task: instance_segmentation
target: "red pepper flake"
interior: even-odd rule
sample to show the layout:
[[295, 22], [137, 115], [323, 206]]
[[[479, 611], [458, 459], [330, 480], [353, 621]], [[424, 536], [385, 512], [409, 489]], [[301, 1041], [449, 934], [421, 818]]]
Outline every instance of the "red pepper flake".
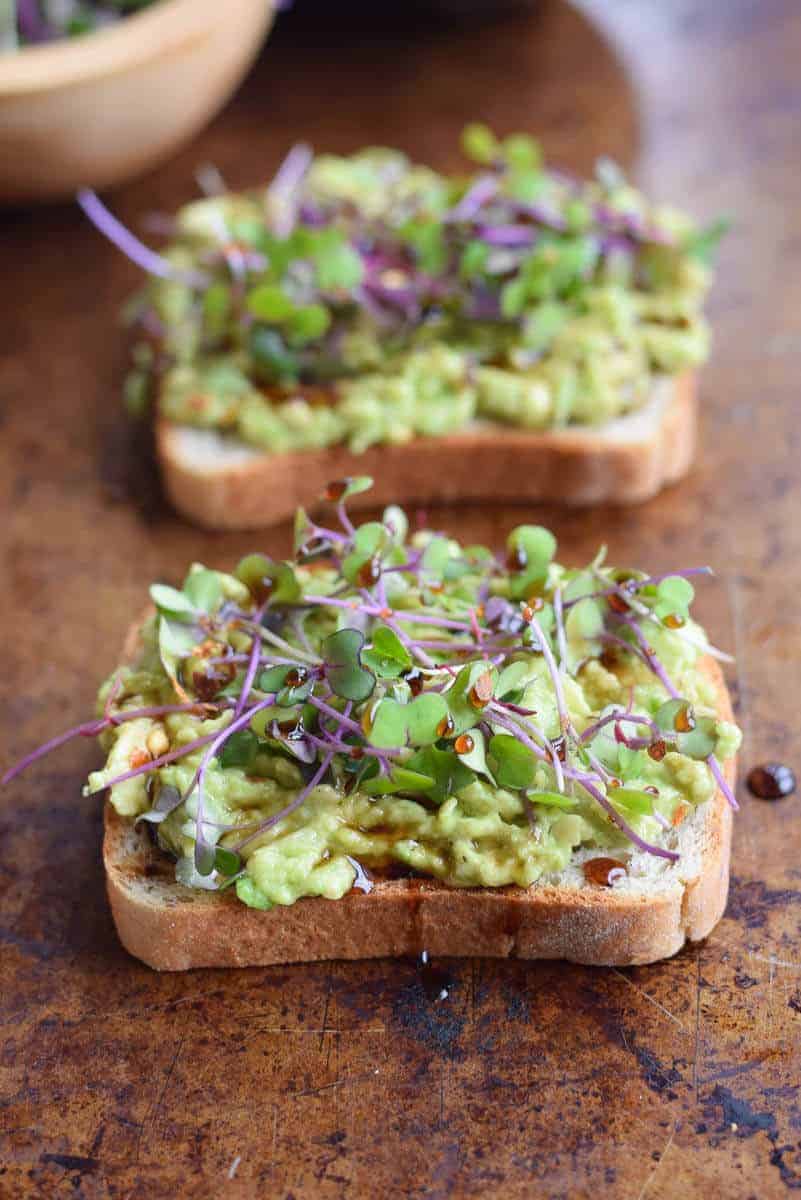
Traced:
[[492, 676], [490, 672], [486, 671], [478, 678], [469, 693], [469, 699], [472, 706], [479, 709], [487, 706], [493, 696], [494, 685]]

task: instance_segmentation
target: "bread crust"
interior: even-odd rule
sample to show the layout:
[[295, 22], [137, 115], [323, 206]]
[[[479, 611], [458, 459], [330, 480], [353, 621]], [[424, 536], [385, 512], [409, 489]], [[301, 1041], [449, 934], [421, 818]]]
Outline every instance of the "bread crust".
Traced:
[[[575, 887], [538, 883], [527, 889], [518, 887], [457, 889], [430, 879], [377, 879], [370, 895], [353, 890], [340, 900], [309, 898], [264, 912], [250, 909], [232, 896], [186, 888], [175, 882], [172, 862], [152, 844], [146, 828], [118, 815], [107, 801], [103, 853], [109, 900], [120, 940], [130, 953], [157, 970], [257, 965], [333, 959], [353, 959], [409, 955], [474, 956], [564, 959], [583, 964], [620, 966], [652, 962], [675, 954], [686, 942], [704, 938], [724, 914], [728, 891], [732, 814], [721, 790], [691, 817], [696, 869], [688, 879], [677, 875], [681, 862], [667, 872], [665, 887], [639, 894], [585, 884]], [[731, 701], [718, 663], [706, 656], [699, 665], [715, 687], [719, 717], [732, 720]], [[734, 784], [735, 761], [724, 765], [728, 784]]]
[[210, 529], [246, 529], [262, 527], [291, 517], [298, 506], [314, 504], [329, 481], [351, 475], [371, 475], [375, 484], [369, 493], [351, 498], [351, 507], [380, 506], [388, 503], [474, 501], [554, 501], [578, 507], [606, 502], [626, 504], [642, 502], [687, 473], [694, 457], [697, 431], [696, 377], [690, 372], [658, 380], [646, 409], [598, 428], [573, 427], [535, 433], [489, 424], [443, 437], [416, 438], [407, 444], [375, 446], [358, 455], [343, 447], [278, 454], [264, 453], [237, 442], [234, 454], [221, 452], [233, 443], [210, 431], [194, 430], [159, 419], [156, 424], [156, 445], [167, 494], [178, 511], [197, 524]]

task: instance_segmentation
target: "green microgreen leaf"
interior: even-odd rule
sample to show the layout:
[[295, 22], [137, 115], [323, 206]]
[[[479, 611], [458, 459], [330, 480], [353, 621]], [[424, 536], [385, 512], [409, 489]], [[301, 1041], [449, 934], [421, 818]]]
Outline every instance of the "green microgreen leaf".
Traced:
[[533, 782], [537, 763], [533, 752], [510, 734], [494, 734], [490, 740], [488, 750], [490, 765], [499, 786], [515, 789], [528, 788]]
[[210, 614], [218, 608], [223, 594], [222, 585], [219, 574], [215, 571], [201, 567], [192, 569], [184, 582], [183, 591], [195, 608]]
[[652, 813], [654, 797], [645, 791], [623, 787], [608, 789], [607, 796], [615, 807], [621, 807], [634, 816], [648, 815]]
[[215, 852], [214, 865], [216, 870], [222, 874], [228, 876], [233, 876], [241, 869], [242, 863], [239, 855], [233, 851], [221, 846], [217, 846]]
[[399, 229], [400, 236], [413, 247], [419, 268], [428, 274], [437, 275], [441, 273], [447, 263], [447, 251], [442, 222], [431, 220], [415, 220], [406, 222]]
[[472, 742], [472, 748], [465, 752], [461, 750], [459, 741], [454, 744], [454, 750], [457, 754], [461, 763], [477, 773], [488, 776], [491, 782], [495, 783], [492, 772], [487, 762], [487, 743], [484, 733], [477, 727], [473, 727], [461, 736], [470, 738]]
[[421, 566], [425, 572], [438, 578], [442, 578], [451, 557], [450, 544], [447, 538], [436, 536], [431, 539], [426, 547], [421, 560]]
[[573, 198], [564, 207], [563, 214], [571, 232], [576, 233], [583, 233], [588, 229], [592, 221], [592, 212], [590, 206], [585, 202], [577, 198]]
[[296, 306], [279, 284], [263, 283], [249, 290], [246, 296], [246, 306], [249, 312], [257, 319], [270, 323], [280, 323], [287, 320], [296, 310]]
[[218, 757], [219, 764], [222, 768], [235, 767], [246, 768], [252, 764], [258, 752], [259, 741], [255, 734], [249, 729], [241, 729], [230, 735], [221, 747]]
[[296, 556], [299, 551], [309, 539], [311, 535], [312, 523], [306, 511], [303, 507], [298, 507], [295, 512], [293, 527], [293, 551]]
[[464, 128], [461, 138], [462, 149], [466, 157], [482, 165], [489, 165], [499, 156], [501, 148], [500, 144], [491, 130], [487, 125], [480, 123], [471, 123]]
[[575, 807], [577, 801], [572, 797], [558, 792], [546, 791], [528, 792], [528, 797], [531, 803], [535, 805], [541, 805], [545, 807], [551, 807], [568, 810]]
[[206, 841], [202, 838], [197, 838], [194, 847], [194, 861], [195, 869], [198, 874], [205, 877], [211, 874], [215, 868], [216, 847]]
[[660, 619], [672, 615], [678, 615], [686, 620], [689, 615], [689, 606], [694, 598], [694, 588], [688, 580], [680, 576], [670, 576], [659, 582], [656, 591], [656, 603], [654, 607], [655, 615]]
[[510, 558], [514, 559], [518, 565], [510, 578], [510, 593], [514, 599], [527, 599], [536, 585], [541, 584], [546, 580], [549, 566], [556, 550], [556, 540], [550, 531], [540, 526], [523, 525], [513, 529], [507, 540], [507, 547]]
[[344, 558], [342, 566], [342, 573], [349, 582], [356, 583], [361, 569], [370, 559], [380, 555], [387, 547], [390, 541], [390, 537], [384, 525], [378, 522], [367, 522], [357, 529], [354, 539], [354, 550]]
[[397, 678], [413, 664], [409, 652], [397, 636], [389, 627], [380, 624], [374, 627], [371, 636], [372, 644], [362, 652], [362, 662], [380, 678]]
[[394, 794], [403, 792], [413, 794], [430, 790], [435, 784], [435, 780], [432, 776], [424, 774], [402, 767], [395, 767], [389, 776], [376, 776], [359, 783], [360, 790], [371, 796]]
[[322, 643], [321, 652], [325, 662], [328, 681], [335, 694], [343, 698], [358, 702], [366, 700], [373, 692], [375, 685], [375, 676], [363, 667], [361, 661], [361, 652], [364, 645], [364, 637], [359, 631], [352, 629], [342, 629], [326, 638]]
[[291, 668], [287, 666], [275, 666], [262, 671], [257, 678], [257, 686], [259, 690], [267, 694], [275, 694], [282, 690], [287, 674]]
[[619, 743], [617, 751], [618, 774], [624, 779], [637, 777], [647, 765], [649, 760], [644, 750], [638, 750]]
[[265, 555], [258, 553], [253, 553], [240, 560], [234, 572], [236, 578], [247, 586], [257, 604], [261, 605], [268, 602], [270, 606], [295, 603], [303, 594], [292, 564], [287, 562], [276, 562]]
[[500, 673], [497, 684], [496, 691], [497, 697], [501, 700], [513, 700], [520, 692], [530, 672], [531, 668], [529, 664], [523, 661], [515, 661], [506, 666]]
[[269, 384], [280, 383], [293, 383], [297, 381], [300, 365], [298, 357], [288, 347], [284, 339], [277, 330], [256, 324], [252, 326], [248, 335], [248, 349], [257, 379]]
[[540, 168], [542, 161], [542, 153], [538, 142], [529, 135], [521, 134], [513, 134], [504, 138], [502, 146], [503, 157], [507, 164], [519, 169], [528, 168]]
[[542, 192], [545, 185], [545, 177], [539, 168], [531, 166], [514, 166], [508, 171], [506, 186], [509, 195], [514, 199], [523, 204], [530, 204], [537, 200]]
[[731, 226], [729, 218], [722, 217], [714, 221], [709, 225], [689, 235], [685, 240], [683, 248], [687, 254], [706, 265], [710, 263], [723, 236], [727, 233]]
[[180, 695], [181, 689], [178, 680], [181, 661], [191, 653], [198, 639], [194, 631], [186, 625], [162, 615], [159, 624], [159, 652], [161, 662], [166, 674]]
[[220, 338], [225, 331], [227, 322], [231, 312], [231, 290], [229, 286], [221, 281], [215, 281], [208, 286], [203, 295], [203, 316], [206, 334], [213, 339]]
[[196, 614], [196, 607], [185, 593], [167, 585], [157, 583], [150, 586], [150, 596], [159, 611], [174, 618], [180, 619], [193, 618]]
[[583, 643], [594, 641], [603, 630], [603, 607], [598, 601], [585, 598], [572, 606], [565, 619], [565, 632], [568, 644], [579, 643], [579, 656], [588, 653]]
[[353, 496], [369, 491], [373, 486], [374, 481], [372, 477], [366, 476], [348, 476], [341, 482], [345, 485], [339, 498], [343, 502]]
[[353, 247], [346, 242], [342, 234], [335, 230], [326, 230], [318, 237], [313, 253], [316, 270], [316, 283], [322, 291], [350, 290], [361, 283], [364, 275], [364, 264], [361, 257]]
[[489, 247], [487, 243], [476, 239], [467, 244], [461, 254], [459, 268], [460, 276], [466, 280], [472, 280], [483, 274], [489, 254]]
[[370, 731], [370, 740], [373, 745], [379, 748], [386, 748], [403, 747], [406, 741], [407, 727], [405, 710], [406, 706], [390, 697], [385, 697], [376, 707], [372, 715], [372, 723]]
[[714, 753], [717, 745], [717, 722], [711, 717], [695, 717], [696, 722], [694, 730], [678, 734], [677, 745], [679, 752], [695, 760], [704, 760]]
[[412, 746], [424, 746], [433, 744], [438, 736], [438, 727], [448, 714], [448, 706], [444, 697], [437, 693], [422, 694], [405, 706], [408, 741]]
[[285, 687], [277, 694], [277, 704], [281, 707], [293, 707], [304, 702], [312, 692], [315, 680], [312, 676], [305, 681], [299, 684], [293, 686]]
[[443, 750], [433, 746], [429, 746], [416, 752], [408, 761], [408, 769], [432, 777], [435, 783], [426, 791], [432, 801], [439, 804], [445, 801], [450, 795], [463, 789], [475, 781], [475, 773], [466, 766], [452, 750]]
[[288, 332], [293, 342], [303, 344], [321, 338], [331, 326], [331, 312], [323, 304], [311, 304], [300, 308], [297, 308], [288, 320], [287, 325]]
[[448, 706], [444, 698], [437, 693], [429, 693], [420, 696], [405, 705], [390, 697], [385, 697], [380, 701], [372, 715], [371, 743], [380, 748], [402, 747], [408, 744], [414, 746], [426, 746], [434, 743], [438, 736], [438, 726], [448, 715]]
[[505, 284], [501, 291], [501, 312], [504, 317], [511, 320], [520, 317], [525, 309], [528, 297], [528, 283], [523, 277], [516, 277]]
[[448, 706], [453, 723], [453, 736], [459, 735], [474, 726], [483, 709], [474, 703], [471, 693], [473, 689], [484, 676], [489, 676], [485, 689], [495, 691], [498, 679], [498, 670], [485, 661], [476, 661], [467, 664], [460, 671], [446, 695]]

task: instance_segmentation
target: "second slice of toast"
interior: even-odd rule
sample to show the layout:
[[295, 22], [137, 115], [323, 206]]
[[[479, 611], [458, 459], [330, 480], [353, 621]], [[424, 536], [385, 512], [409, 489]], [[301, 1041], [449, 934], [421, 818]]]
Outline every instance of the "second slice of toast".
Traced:
[[648, 402], [635, 412], [598, 427], [574, 427], [538, 432], [485, 423], [446, 437], [416, 438], [406, 444], [375, 446], [358, 455], [343, 446], [272, 455], [218, 432], [157, 420], [156, 443], [167, 494], [179, 513], [209, 529], [256, 529], [291, 517], [298, 506], [311, 506], [331, 480], [353, 475], [372, 475], [375, 487], [363, 496], [354, 496], [350, 506], [460, 501], [553, 502], [576, 506], [606, 503], [630, 504], [644, 501], [688, 472], [695, 452], [697, 419], [696, 381], [693, 373], [658, 379]]

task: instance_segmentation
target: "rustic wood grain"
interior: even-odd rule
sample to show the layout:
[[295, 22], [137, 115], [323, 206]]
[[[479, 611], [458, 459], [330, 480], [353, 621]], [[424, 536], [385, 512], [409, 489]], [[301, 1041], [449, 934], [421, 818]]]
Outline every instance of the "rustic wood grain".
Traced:
[[[157, 977], [120, 951], [105, 903], [100, 862], [100, 806], [79, 793], [96, 749], [82, 742], [41, 765], [0, 797], [0, 1197], [272, 1197], [331, 1200], [386, 1194], [411, 1197], [726, 1197], [770, 1200], [801, 1189], [801, 944], [801, 840], [797, 797], [769, 807], [745, 797], [735, 828], [734, 883], [727, 916], [709, 941], [660, 966], [617, 971], [514, 962], [447, 962], [448, 999], [433, 1005], [414, 962], [374, 962]], [[799, 392], [801, 357], [801, 10], [794, 0], [587, 2], [583, 15], [554, 0], [538, 9], [493, 27], [399, 30], [384, 44], [369, 32], [310, 34], [299, 19], [273, 39], [241, 95], [198, 142], [167, 168], [113, 196], [123, 218], [176, 204], [190, 192], [194, 165], [213, 159], [234, 186], [260, 178], [296, 136], [341, 151], [385, 139], [446, 165], [463, 120], [481, 114], [505, 130], [530, 126], [562, 162], [585, 169], [599, 152], [613, 152], [659, 193], [692, 203], [706, 218], [726, 210], [735, 216], [712, 305], [717, 334], [715, 360], [702, 378], [703, 457], [688, 483], [636, 511], [536, 512], [554, 526], [566, 559], [580, 562], [604, 539], [614, 559], [653, 566], [712, 561], [721, 575], [702, 600], [704, 616], [739, 659], [735, 688], [746, 733], [745, 765], [772, 757], [796, 763], [801, 717]], [[2, 676], [4, 755], [9, 759], [90, 711], [96, 680], [113, 665], [123, 631], [142, 605], [146, 580], [175, 577], [190, 557], [228, 564], [250, 544], [246, 536], [201, 534], [176, 520], [159, 500], [144, 447], [120, 421], [117, 404], [124, 349], [114, 318], [137, 273], [97, 240], [75, 209], [5, 213], [0, 372], [4, 646]], [[515, 511], [465, 508], [431, 517], [472, 538], [499, 542]], [[286, 529], [259, 539], [274, 553], [288, 544]]]

